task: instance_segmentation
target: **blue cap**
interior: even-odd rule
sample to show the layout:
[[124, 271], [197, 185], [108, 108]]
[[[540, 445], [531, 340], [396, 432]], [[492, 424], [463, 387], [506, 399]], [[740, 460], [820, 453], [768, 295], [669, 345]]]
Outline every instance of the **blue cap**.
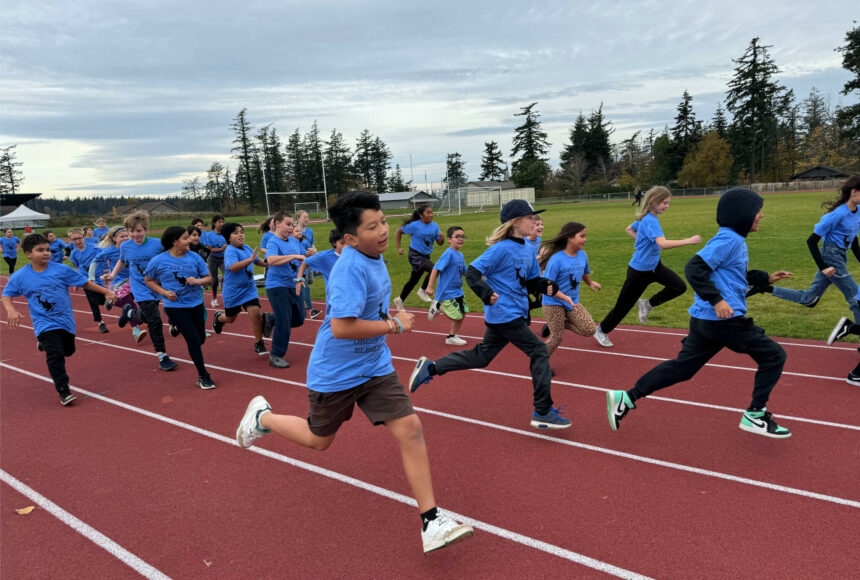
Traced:
[[500, 218], [502, 223], [524, 216], [542, 213], [544, 210], [535, 210], [531, 204], [528, 201], [520, 199], [515, 199], [506, 203], [502, 208], [500, 214]]

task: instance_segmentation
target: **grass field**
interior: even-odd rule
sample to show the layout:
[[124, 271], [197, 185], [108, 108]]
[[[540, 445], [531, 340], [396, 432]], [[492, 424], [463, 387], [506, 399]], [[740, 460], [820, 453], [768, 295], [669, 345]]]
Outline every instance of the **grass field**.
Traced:
[[[544, 214], [544, 240], [554, 236], [566, 221], [584, 222], [588, 229], [587, 252], [592, 273], [591, 277], [604, 287], [600, 292], [581, 290], [581, 302], [598, 322], [613, 305], [625, 277], [634, 242], [625, 234], [625, 227], [632, 221], [634, 210], [627, 201], [586, 204], [551, 205]], [[833, 192], [765, 194], [764, 216], [759, 231], [748, 236], [750, 268], [771, 271], [782, 269], [792, 272], [795, 277], [781, 282], [781, 286], [801, 289], [809, 286], [817, 270], [804, 242], [822, 213], [821, 202], [834, 196]], [[749, 315], [771, 335], [825, 340], [837, 319], [849, 313], [845, 300], [836, 288], [832, 286], [825, 294], [816, 308], [810, 309], [766, 295], [758, 295], [748, 299]], [[668, 239], [678, 239], [700, 234], [704, 244], [718, 229], [715, 219], [716, 197], [675, 198], [660, 222]], [[436, 220], [443, 232], [452, 224], [464, 227], [467, 237], [463, 251], [468, 264], [487, 248], [484, 239], [498, 224], [498, 213], [482, 213], [457, 216], [437, 215]], [[687, 312], [694, 296], [689, 287], [686, 294], [652, 311], [648, 324], [686, 329], [689, 319]], [[385, 255], [392, 280], [393, 294], [399, 293], [411, 270], [406, 258], [395, 253], [394, 236], [402, 218], [392, 216], [389, 249]], [[662, 252], [664, 265], [683, 275], [684, 263], [703, 246], [687, 246]], [[326, 249], [330, 224], [312, 224], [318, 250]], [[467, 287], [466, 298], [473, 313], [482, 311], [482, 304]], [[321, 280], [310, 287], [314, 299], [324, 299], [324, 286]], [[259, 242], [260, 234], [249, 229], [246, 233], [247, 243], [252, 246]], [[849, 255], [849, 269], [857, 279], [860, 275], [860, 268], [855, 260]], [[152, 228], [155, 232], [173, 223], [168, 220], [153, 221]], [[255, 223], [264, 216], [243, 216], [235, 220], [245, 223]], [[427, 306], [413, 294], [405, 303], [415, 307]], [[634, 310], [623, 320], [624, 324], [638, 324]], [[652, 285], [643, 297], [650, 297], [660, 286]], [[403, 236], [403, 249], [408, 248], [409, 236]], [[27, 263], [22, 253], [19, 258], [19, 267]], [[439, 256], [443, 248], [436, 247], [434, 258]], [[0, 271], [8, 272], [4, 262]]]

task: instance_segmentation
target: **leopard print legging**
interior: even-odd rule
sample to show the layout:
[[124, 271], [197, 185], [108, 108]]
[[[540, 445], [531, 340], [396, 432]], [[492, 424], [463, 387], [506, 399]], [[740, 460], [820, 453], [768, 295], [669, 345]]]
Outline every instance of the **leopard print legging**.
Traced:
[[558, 348], [562, 341], [564, 328], [583, 336], [593, 336], [596, 329], [596, 324], [590, 314], [581, 304], [576, 303], [571, 311], [561, 306], [553, 305], [544, 305], [543, 309], [546, 319], [546, 323], [550, 331], [550, 335], [545, 342], [550, 355]]

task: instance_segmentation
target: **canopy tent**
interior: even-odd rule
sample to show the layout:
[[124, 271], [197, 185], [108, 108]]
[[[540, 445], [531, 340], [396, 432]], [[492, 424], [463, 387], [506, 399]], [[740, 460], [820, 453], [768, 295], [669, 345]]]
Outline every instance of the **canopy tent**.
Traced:
[[0, 227], [5, 228], [42, 227], [47, 225], [51, 215], [40, 213], [30, 209], [22, 205], [5, 216], [0, 217]]

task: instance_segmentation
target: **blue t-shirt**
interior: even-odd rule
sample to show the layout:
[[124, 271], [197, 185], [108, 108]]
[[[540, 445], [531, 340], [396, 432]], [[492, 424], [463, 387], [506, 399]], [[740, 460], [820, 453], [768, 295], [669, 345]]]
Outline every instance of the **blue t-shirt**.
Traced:
[[2, 245], [3, 257], [16, 258], [18, 254], [17, 247], [21, 240], [16, 236], [13, 235], [11, 238], [6, 238], [4, 235], [0, 240], [0, 245]]
[[433, 268], [439, 271], [435, 294], [436, 301], [443, 301], [463, 296], [462, 279], [467, 270], [465, 260], [462, 253], [449, 247], [442, 254], [435, 264]]
[[203, 233], [201, 241], [204, 245], [210, 247], [212, 253], [211, 255], [217, 258], [223, 258], [225, 250], [216, 250], [216, 248], [220, 248], [227, 243], [226, 239], [220, 234], [213, 230]]
[[35, 272], [29, 263], [11, 275], [2, 295], [10, 297], [25, 296], [28, 302], [30, 318], [33, 324], [34, 332], [37, 337], [45, 331], [63, 329], [74, 334], [76, 329], [70, 294], [68, 290], [68, 286], [84, 286], [88, 279], [75, 270], [64, 265], [49, 262], [44, 272]]
[[144, 275], [150, 260], [162, 252], [163, 248], [159, 239], [146, 237], [143, 243], [139, 245], [130, 239], [120, 245], [120, 258], [128, 267], [131, 292], [136, 301], [161, 300], [161, 296], [151, 291], [145, 284]]
[[84, 238], [84, 241], [87, 246], [96, 247], [98, 242], [98, 240], [94, 237], [87, 237], [89, 238]]
[[394, 371], [385, 335], [362, 339], [334, 339], [331, 330], [331, 318], [358, 318], [364, 320], [384, 320], [388, 318], [391, 283], [385, 264], [381, 256], [373, 260], [351, 247], [345, 247], [332, 271], [330, 281], [326, 288], [326, 317], [318, 333], [307, 367], [307, 387], [318, 392], [333, 392], [345, 390], [363, 384], [372, 378], [389, 374]]
[[56, 238], [54, 241], [49, 244], [49, 248], [51, 253], [51, 261], [57, 263], [61, 263], [65, 258], [65, 249], [70, 246], [60, 238]]
[[657, 266], [660, 260], [661, 251], [655, 240], [659, 237], [665, 237], [660, 225], [659, 220], [655, 215], [648, 213], [638, 222], [639, 226], [634, 228], [637, 232], [632, 259], [629, 263], [630, 268], [640, 271], [653, 271]]
[[846, 204], [842, 204], [834, 210], [823, 215], [814, 228], [814, 233], [820, 236], [824, 243], [829, 243], [836, 244], [843, 248], [847, 249], [850, 247], [853, 240], [858, 234], [858, 228], [860, 228], [860, 211], [856, 210], [852, 213]]
[[305, 259], [308, 268], [315, 272], [319, 272], [322, 274], [325, 284], [328, 285], [328, 280], [332, 269], [340, 256], [336, 253], [334, 249], [330, 249], [318, 253]]
[[246, 260], [251, 257], [253, 250], [250, 246], [244, 244], [241, 249], [230, 244], [225, 251], [224, 265], [225, 269], [222, 292], [224, 307], [228, 308], [239, 306], [251, 300], [258, 298], [258, 293], [254, 279], [254, 266], [253, 262], [247, 265], [244, 269], [234, 272], [229, 269], [232, 264]]
[[203, 303], [203, 290], [201, 286], [187, 284], [185, 279], [190, 277], [201, 278], [209, 274], [207, 266], [203, 259], [197, 254], [193, 252], [187, 252], [181, 257], [173, 257], [167, 250], [151, 258], [145, 270], [145, 275], [151, 279], [157, 281], [162, 288], [176, 293], [177, 298], [174, 302], [163, 297], [163, 304], [165, 308], [191, 308]]
[[[275, 266], [269, 266], [266, 278], [266, 289], [279, 287], [295, 288], [295, 278], [297, 277], [300, 260], [293, 260], [284, 264]], [[287, 240], [280, 239], [277, 235], [273, 235], [267, 243], [267, 259], [274, 256], [298, 254], [303, 256], [304, 252], [296, 238], [289, 237]]]
[[102, 228], [95, 228], [93, 231], [93, 238], [96, 242], [96, 243], [100, 241], [103, 235], [107, 234], [111, 230], [107, 227]]
[[303, 255], [312, 245], [312, 241], [304, 237], [301, 239], [291, 236], [302, 248]]
[[314, 233], [309, 227], [305, 227], [302, 231], [303, 235], [303, 239], [308, 240], [308, 247], [314, 246]]
[[435, 222], [431, 222], [426, 224], [419, 219], [412, 222], [401, 227], [402, 232], [410, 235], [411, 237], [409, 248], [425, 255], [429, 255], [433, 252], [433, 247], [441, 231]]
[[[99, 276], [110, 273], [120, 258], [120, 248], [113, 246], [106, 248], [100, 249], [94, 260], [96, 264], [95, 275], [95, 281], [100, 285], [104, 285]], [[129, 269], [126, 267], [118, 271], [117, 275], [112, 282], [112, 286], [116, 287], [129, 278]]]
[[90, 265], [99, 252], [98, 248], [94, 246], [85, 244], [85, 249], [82, 251], [75, 246], [72, 250], [69, 258], [76, 270], [85, 276], [88, 276]]
[[504, 323], [520, 318], [528, 318], [528, 304], [529, 304], [526, 281], [540, 276], [537, 260], [531, 247], [524, 244], [521, 239], [513, 239], [509, 238], [496, 243], [488, 248], [484, 253], [471, 263], [484, 277], [486, 282], [498, 296], [496, 304], [484, 306], [486, 323]]
[[[570, 297], [574, 303], [578, 303], [580, 298], [579, 287], [583, 276], [590, 273], [587, 255], [584, 250], [580, 250], [573, 257], [562, 251], [557, 252], [550, 257], [543, 276], [554, 281], [559, 285], [559, 291]], [[561, 306], [568, 310], [572, 310], [571, 306], [566, 302], [553, 296], [542, 296], [542, 304]]]
[[[744, 316], [747, 310], [746, 304], [748, 256], [748, 251], [745, 238], [730, 228], [722, 226], [715, 236], [709, 240], [705, 247], [697, 253], [713, 271], [710, 274], [710, 278], [719, 291], [722, 297], [732, 308], [735, 316]], [[692, 305], [688, 311], [692, 317], [707, 320], [721, 320], [717, 317], [714, 307], [696, 294]]]
[[270, 231], [266, 231], [262, 236], [260, 244], [260, 248], [264, 250], [266, 250], [267, 245], [268, 241], [274, 234]]
[[523, 238], [526, 245], [530, 246], [533, 250], [536, 256], [539, 254], [542, 241], [542, 237], [538, 236], [533, 242], [527, 238]]

